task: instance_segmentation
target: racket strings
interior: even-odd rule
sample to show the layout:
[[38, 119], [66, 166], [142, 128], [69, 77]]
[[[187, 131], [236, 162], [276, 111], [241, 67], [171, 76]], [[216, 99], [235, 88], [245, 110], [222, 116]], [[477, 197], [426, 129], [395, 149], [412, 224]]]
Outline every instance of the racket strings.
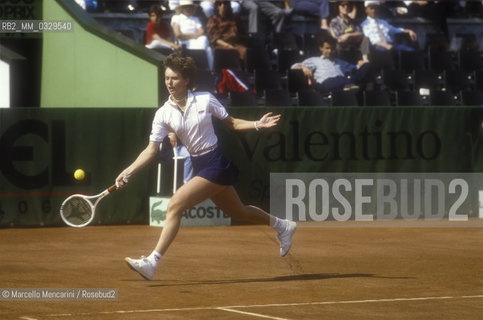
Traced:
[[92, 210], [91, 206], [88, 201], [80, 197], [74, 197], [66, 201], [62, 209], [63, 216], [70, 222], [76, 225], [80, 225], [86, 223], [90, 218], [92, 214]]

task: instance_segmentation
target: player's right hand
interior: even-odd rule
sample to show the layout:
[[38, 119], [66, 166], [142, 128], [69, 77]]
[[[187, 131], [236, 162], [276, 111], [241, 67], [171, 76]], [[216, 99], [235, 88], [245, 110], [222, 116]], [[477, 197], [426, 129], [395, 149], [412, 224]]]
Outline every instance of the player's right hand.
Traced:
[[120, 189], [125, 187], [128, 183], [129, 179], [127, 174], [124, 171], [116, 178], [115, 183], [117, 188]]

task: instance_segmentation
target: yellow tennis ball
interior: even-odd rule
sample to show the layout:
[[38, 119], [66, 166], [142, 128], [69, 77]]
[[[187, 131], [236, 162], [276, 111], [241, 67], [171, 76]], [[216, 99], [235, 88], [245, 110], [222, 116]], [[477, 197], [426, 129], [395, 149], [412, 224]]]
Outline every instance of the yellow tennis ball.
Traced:
[[85, 177], [85, 173], [82, 169], [78, 169], [76, 170], [75, 170], [74, 174], [74, 178], [77, 180], [83, 180]]

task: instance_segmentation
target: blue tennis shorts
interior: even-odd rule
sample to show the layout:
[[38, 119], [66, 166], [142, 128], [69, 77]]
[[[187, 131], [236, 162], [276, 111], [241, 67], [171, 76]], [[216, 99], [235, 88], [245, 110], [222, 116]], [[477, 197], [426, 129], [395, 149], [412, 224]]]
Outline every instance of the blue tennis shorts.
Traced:
[[200, 156], [191, 157], [194, 173], [195, 176], [199, 176], [219, 185], [234, 185], [238, 180], [238, 168], [222, 154], [220, 148], [216, 148], [216, 149]]

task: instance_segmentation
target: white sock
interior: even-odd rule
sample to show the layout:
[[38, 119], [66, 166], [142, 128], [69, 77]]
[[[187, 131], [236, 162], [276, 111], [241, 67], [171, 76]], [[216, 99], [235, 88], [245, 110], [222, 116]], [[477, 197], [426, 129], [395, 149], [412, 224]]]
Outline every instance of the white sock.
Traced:
[[154, 249], [153, 251], [148, 257], [148, 258], [154, 266], [156, 266], [162, 257], [162, 255], [156, 251]]
[[283, 232], [285, 229], [286, 225], [285, 220], [279, 219], [281, 218], [274, 217], [274, 219], [271, 219], [270, 224], [271, 222], [271, 227], [275, 229], [278, 232]]

